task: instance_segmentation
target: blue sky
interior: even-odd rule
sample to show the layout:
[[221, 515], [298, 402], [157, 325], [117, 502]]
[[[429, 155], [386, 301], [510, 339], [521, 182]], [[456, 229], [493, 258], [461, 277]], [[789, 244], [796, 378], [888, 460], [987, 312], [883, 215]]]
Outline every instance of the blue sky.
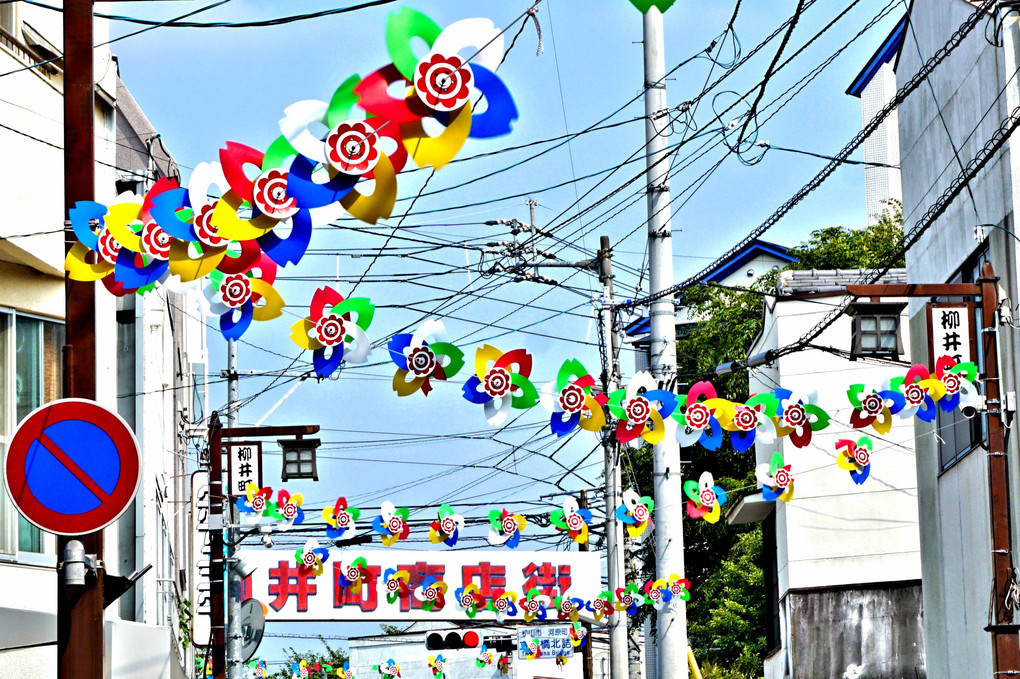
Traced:
[[[343, 493], [371, 517], [385, 498], [401, 505], [433, 505], [442, 498], [464, 502], [534, 501], [558, 488], [520, 476], [558, 479], [558, 465], [528, 450], [559, 445], [548, 432], [548, 416], [540, 406], [520, 416], [518, 429], [489, 440], [482, 410], [461, 398], [459, 384], [442, 384], [428, 397], [397, 398], [390, 388], [392, 365], [347, 368], [337, 381], [306, 381], [265, 423], [323, 425], [319, 483], [289, 488], [304, 491], [309, 506], [320, 508]], [[235, 141], [263, 149], [279, 134], [278, 121], [287, 105], [305, 99], [327, 99], [351, 73], [365, 75], [388, 63], [383, 27], [395, 4], [272, 28], [223, 29], [162, 28], [113, 44], [124, 80], [187, 174], [197, 163], [215, 160], [224, 141]], [[523, 197], [472, 205], [518, 193], [538, 200], [537, 221], [580, 250], [549, 239], [539, 245], [566, 259], [580, 259], [596, 250], [601, 233], [614, 241], [618, 292], [632, 295], [645, 248], [645, 205], [634, 182], [577, 221], [559, 227], [580, 195], [582, 209], [602, 199], [639, 173], [643, 161], [626, 166], [583, 197], [603, 176], [548, 191], [540, 189], [615, 166], [642, 148], [643, 124], [634, 122], [576, 138], [572, 143], [488, 179], [417, 200], [412, 214], [389, 246], [410, 247], [404, 236], [451, 244], [509, 239], [506, 228], [483, 225], [487, 219], [528, 219]], [[594, 375], [600, 370], [589, 298], [598, 281], [565, 269], [545, 270], [571, 289], [468, 275], [464, 249], [446, 247], [423, 255], [427, 261], [381, 256], [357, 291], [380, 306], [368, 335], [377, 340], [421, 318], [433, 306], [470, 359], [483, 338], [504, 350], [525, 347], [535, 355], [535, 386], [551, 381], [563, 359], [578, 357]], [[539, 13], [545, 52], [537, 57], [535, 27], [528, 25], [499, 71], [522, 115], [510, 137], [468, 141], [460, 158], [579, 131], [608, 115], [641, 92], [641, 15], [627, 0], [543, 0]], [[749, 167], [730, 154], [697, 192], [674, 202], [674, 263], [678, 280], [704, 266], [772, 213], [826, 163], [822, 160], [771, 150], [760, 163]], [[282, 272], [277, 286], [290, 306], [282, 319], [252, 326], [240, 347], [241, 370], [305, 368], [309, 361], [289, 339], [289, 325], [305, 312], [314, 288], [340, 276], [339, 290], [346, 295], [391, 231], [341, 220], [344, 229], [317, 229], [305, 261]], [[835, 154], [861, 127], [859, 101], [843, 92], [905, 10], [899, 2], [883, 20], [857, 40], [759, 131], [759, 138], [783, 147]], [[846, 165], [764, 237], [793, 246], [818, 227], [865, 224], [863, 168]], [[667, 68], [704, 50], [726, 27], [734, 3], [681, 0], [665, 15]], [[862, 0], [770, 82], [761, 105], [766, 105], [852, 39], [870, 19], [888, 7], [886, 0]], [[513, 36], [528, 1], [421, 0], [404, 4], [423, 11], [443, 26], [466, 17], [485, 16]], [[778, 45], [777, 39], [735, 72], [699, 105], [694, 116], [701, 131], [717, 127], [712, 105], [723, 108], [759, 81]], [[795, 8], [794, 0], [744, 3], [734, 27], [745, 53], [781, 24]], [[340, 2], [235, 0], [193, 19], [241, 21], [336, 7]], [[583, 434], [566, 443], [554, 458], [580, 472], [561, 481], [568, 491], [599, 484], [601, 454], [592, 435]], [[521, 161], [547, 145], [449, 165], [434, 176], [426, 190], [444, 189]], [[678, 70], [668, 82], [670, 106], [691, 99], [724, 70], [700, 57]], [[785, 53], [791, 54], [846, 8], [846, 1], [818, 0], [804, 14]], [[155, 3], [131, 2], [99, 5], [98, 10], [162, 20], [201, 6], [198, 2]], [[705, 136], [707, 153], [671, 179], [674, 195], [688, 188], [727, 152], [715, 136]], [[372, 634], [375, 625], [312, 624], [271, 626], [272, 633]], [[281, 380], [241, 411], [243, 423], [256, 422], [294, 383]], [[428, 171], [402, 175], [393, 225], [419, 189]], [[514, 451], [502, 471], [445, 467]], [[212, 374], [224, 367], [225, 342], [210, 333]], [[644, 114], [640, 99], [616, 114], [609, 122], [632, 121]], [[244, 378], [242, 398], [270, 386], [270, 378]], [[267, 456], [267, 482], [278, 481], [278, 456]], [[438, 302], [469, 285], [490, 298], [457, 296]], [[211, 400], [215, 407], [225, 403], [225, 390], [216, 383]], [[489, 508], [463, 505], [460, 513], [482, 517]], [[262, 647], [269, 659], [282, 644], [275, 638]], [[374, 351], [371, 363], [389, 360], [384, 348]], [[626, 378], [633, 372], [632, 357], [621, 358]], [[685, 130], [677, 123], [670, 142], [680, 142]], [[699, 140], [681, 150], [681, 159], [702, 145]], [[727, 62], [733, 50], [724, 46], [718, 58]], [[114, 36], [133, 28], [118, 23]], [[289, 275], [322, 280], [285, 280]]]

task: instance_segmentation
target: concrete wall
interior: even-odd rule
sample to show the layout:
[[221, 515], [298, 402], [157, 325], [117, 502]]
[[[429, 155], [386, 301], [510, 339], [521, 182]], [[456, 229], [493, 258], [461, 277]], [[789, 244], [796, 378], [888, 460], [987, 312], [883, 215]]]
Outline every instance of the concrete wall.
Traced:
[[[882, 201], [889, 199], [901, 200], [902, 196], [900, 170], [884, 167], [868, 166], [864, 168], [866, 207], [869, 225], [877, 223], [877, 218], [887, 206]], [[865, 142], [862, 149], [863, 159], [868, 162], [896, 165], [899, 161], [898, 112], [894, 111]], [[882, 65], [861, 94], [862, 122], [866, 125], [896, 94], [896, 79], [891, 62]]]

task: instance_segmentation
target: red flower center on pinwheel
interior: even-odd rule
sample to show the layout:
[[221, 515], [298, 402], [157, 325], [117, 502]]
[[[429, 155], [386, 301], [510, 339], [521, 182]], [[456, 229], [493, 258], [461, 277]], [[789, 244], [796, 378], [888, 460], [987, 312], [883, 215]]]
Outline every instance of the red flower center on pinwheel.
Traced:
[[104, 228], [101, 232], [98, 238], [99, 252], [103, 259], [112, 264], [115, 263], [121, 247], [109, 230]]
[[628, 593], [623, 595], [621, 599], [622, 604], [628, 607], [632, 604], [634, 600], [632, 595]]
[[961, 384], [959, 375], [955, 373], [945, 373], [942, 378], [943, 383], [946, 389], [946, 393], [950, 395], [956, 394], [960, 390]]
[[310, 566], [314, 566], [316, 563], [316, 555], [313, 551], [308, 551], [303, 553], [302, 557], [302, 561], [305, 565]]
[[470, 607], [475, 604], [473, 596], [469, 593], [464, 593], [461, 597], [461, 603], [462, 607], [466, 608]]
[[266, 503], [264, 498], [261, 496], [257, 496], [252, 499], [251, 505], [254, 511], [259, 512], [263, 511]]
[[738, 408], [733, 419], [735, 426], [742, 431], [750, 431], [756, 428], [758, 420], [756, 411], [750, 408]]
[[559, 404], [563, 411], [571, 414], [579, 412], [583, 409], [586, 399], [586, 395], [583, 389], [575, 384], [570, 384], [561, 390], [558, 398]]
[[296, 517], [297, 513], [297, 505], [293, 503], [286, 503], [282, 509], [282, 513], [286, 519], [292, 519]]
[[387, 590], [391, 592], [396, 592], [400, 586], [400, 582], [395, 578], [390, 578], [386, 583]]
[[431, 375], [435, 370], [437, 363], [435, 354], [428, 346], [419, 346], [411, 350], [408, 359], [408, 366], [415, 375], [420, 377]]
[[681, 582], [677, 581], [677, 582], [673, 583], [670, 588], [672, 593], [678, 595], [682, 593], [685, 589], [685, 588]]
[[443, 668], [443, 664], [440, 660], [435, 663], [435, 667], [437, 671], [441, 672]]
[[420, 99], [432, 108], [444, 111], [452, 111], [459, 108], [468, 100], [473, 79], [473, 72], [457, 55], [447, 56], [437, 53], [419, 63], [416, 68], [415, 89]]
[[280, 220], [288, 218], [297, 212], [296, 200], [287, 196], [286, 187], [289, 173], [281, 169], [271, 169], [257, 178], [254, 184], [253, 199], [256, 207], [264, 214], [272, 218]]
[[318, 341], [326, 347], [332, 347], [342, 343], [346, 335], [346, 331], [344, 321], [341, 315], [333, 313], [324, 314], [315, 324], [315, 330]]
[[788, 470], [784, 468], [778, 468], [773, 475], [773, 481], [776, 486], [780, 488], [784, 488], [788, 487], [792, 480], [792, 478]]
[[908, 403], [912, 406], [919, 405], [924, 402], [924, 400], [926, 393], [923, 387], [918, 384], [914, 383], [907, 386], [905, 392], [905, 396]]
[[218, 228], [211, 223], [211, 219], [215, 208], [215, 204], [204, 204], [197, 212], [194, 217], [195, 232], [200, 242], [211, 247], [217, 247], [222, 245], [227, 242], [226, 238], [218, 236]]
[[627, 402], [625, 409], [628, 420], [635, 424], [644, 424], [650, 415], [651, 410], [651, 406], [648, 400], [640, 395]]
[[867, 448], [863, 446], [856, 446], [853, 453], [853, 457], [854, 461], [858, 466], [863, 467], [869, 465], [871, 451]]
[[529, 599], [524, 602], [525, 609], [531, 612], [536, 612], [539, 607], [539, 602], [533, 599]]
[[303, 677], [308, 677], [308, 669], [306, 668], [301, 668], [300, 671], [300, 676]]
[[648, 593], [649, 598], [650, 598], [654, 601], [661, 599], [662, 595], [661, 590], [657, 589], [651, 589]]
[[791, 404], [784, 409], [784, 419], [789, 427], [797, 428], [807, 423], [807, 415], [805, 410], [801, 404], [797, 403], [798, 404]]
[[636, 504], [631, 513], [633, 518], [639, 523], [643, 523], [647, 521], [649, 517], [649, 512], [647, 506], [643, 504]]
[[142, 243], [145, 250], [152, 257], [163, 260], [169, 259], [172, 237], [154, 222], [148, 222], [143, 226], [142, 235]]
[[491, 663], [491, 654], [488, 652], [486, 652], [482, 654], [481, 658], [483, 662], [483, 663], [487, 664]]
[[391, 533], [397, 534], [402, 532], [404, 523], [400, 517], [394, 516], [389, 519], [387, 526]]
[[573, 531], [580, 531], [585, 525], [584, 519], [577, 513], [572, 513], [567, 516], [566, 522], [569, 529]]
[[486, 393], [493, 397], [501, 397], [507, 394], [511, 388], [511, 378], [510, 374], [505, 368], [494, 366], [485, 375], [483, 382], [483, 387]]
[[508, 600], [503, 597], [495, 599], [494, 604], [495, 608], [500, 611], [504, 611], [508, 609]]
[[564, 598], [561, 603], [561, 610], [566, 613], [572, 612], [574, 608], [574, 605], [571, 599]]
[[325, 142], [327, 158], [333, 167], [347, 174], [364, 174], [375, 166], [379, 159], [378, 136], [367, 123], [356, 121], [349, 121], [338, 124], [328, 135]]
[[346, 576], [347, 580], [351, 582], [355, 582], [360, 580], [361, 574], [359, 568], [355, 566], [348, 566]]
[[701, 403], [696, 402], [688, 406], [685, 413], [685, 417], [687, 425], [695, 429], [704, 429], [709, 423], [711, 416], [711, 412], [708, 407]]
[[883, 404], [881, 397], [878, 395], [873, 393], [865, 396], [862, 402], [862, 406], [865, 412], [870, 415], [877, 415], [882, 412]]
[[502, 519], [502, 528], [504, 533], [508, 534], [512, 534], [517, 531], [519, 527], [516, 519], [512, 516], [507, 516]]
[[434, 587], [430, 587], [423, 590], [423, 594], [426, 599], [431, 601], [436, 599], [438, 595], [438, 590]]
[[440, 520], [440, 529], [444, 534], [451, 535], [456, 530], [457, 526], [456, 522], [450, 517], [446, 517]]
[[351, 524], [351, 518], [350, 514], [345, 511], [342, 511], [335, 515], [336, 522], [338, 527], [349, 527]]
[[238, 308], [244, 305], [251, 297], [252, 288], [250, 279], [245, 274], [231, 274], [224, 277], [220, 285], [219, 291], [224, 304], [232, 308]]
[[701, 504], [706, 507], [712, 507], [716, 502], [716, 493], [711, 489], [708, 488], [701, 490], [699, 496]]

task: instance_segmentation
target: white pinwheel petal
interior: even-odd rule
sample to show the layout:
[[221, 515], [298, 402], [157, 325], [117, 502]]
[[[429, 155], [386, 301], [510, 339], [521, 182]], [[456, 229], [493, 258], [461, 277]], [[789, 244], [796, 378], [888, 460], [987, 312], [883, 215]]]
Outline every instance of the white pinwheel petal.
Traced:
[[329, 103], [316, 100], [304, 100], [292, 104], [285, 109], [284, 116], [279, 122], [281, 133], [299, 153], [316, 162], [325, 164], [327, 160], [323, 140], [315, 137], [309, 130], [309, 125], [313, 123], [325, 123]]

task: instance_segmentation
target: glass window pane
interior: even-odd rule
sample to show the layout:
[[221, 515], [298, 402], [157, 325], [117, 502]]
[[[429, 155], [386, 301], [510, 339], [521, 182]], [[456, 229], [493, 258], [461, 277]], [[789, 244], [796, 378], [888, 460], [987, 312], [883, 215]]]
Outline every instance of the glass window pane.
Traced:
[[895, 330], [897, 325], [896, 319], [891, 317], [882, 317], [880, 320], [880, 329], [886, 332]]
[[62, 379], [63, 375], [62, 368], [62, 348], [65, 342], [65, 332], [63, 324], [48, 322], [43, 322], [43, 403], [59, 399], [62, 394]]
[[897, 344], [896, 337], [895, 333], [883, 333], [881, 336], [881, 347], [884, 349], [897, 350]]
[[13, 427], [13, 423], [9, 422], [7, 409], [10, 394], [8, 378], [10, 368], [8, 364], [8, 351], [10, 339], [12, 335], [11, 328], [11, 315], [0, 313], [0, 436], [6, 436]]
[[40, 529], [30, 523], [20, 515], [18, 517], [18, 551], [25, 552], [41, 553], [43, 551], [42, 542], [42, 533]]
[[861, 345], [863, 349], [868, 350], [873, 350], [878, 348], [878, 339], [876, 335], [872, 334], [864, 334], [861, 338]]
[[31, 318], [18, 317], [15, 324], [16, 352], [16, 414], [18, 422], [43, 403], [43, 384], [40, 367], [42, 322]]
[[867, 331], [872, 331], [872, 332], [877, 330], [877, 318], [872, 316], [863, 316], [860, 321], [861, 325], [860, 326], [862, 330]]

